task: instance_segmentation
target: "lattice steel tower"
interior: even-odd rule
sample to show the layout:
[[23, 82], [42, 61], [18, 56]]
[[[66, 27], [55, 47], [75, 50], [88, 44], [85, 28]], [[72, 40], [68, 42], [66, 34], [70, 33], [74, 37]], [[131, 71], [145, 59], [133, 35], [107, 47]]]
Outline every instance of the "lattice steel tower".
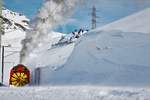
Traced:
[[96, 17], [97, 19], [96, 11], [96, 7], [94, 5], [92, 8], [92, 29], [95, 29], [96, 27], [96, 22], [97, 24]]

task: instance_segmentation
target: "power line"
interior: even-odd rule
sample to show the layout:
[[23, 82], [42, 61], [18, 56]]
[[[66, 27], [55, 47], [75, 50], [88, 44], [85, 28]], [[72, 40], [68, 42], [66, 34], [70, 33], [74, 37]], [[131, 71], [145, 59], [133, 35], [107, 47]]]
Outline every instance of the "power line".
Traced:
[[5, 57], [5, 58], [9, 56], [13, 55], [17, 53], [21, 53], [19, 51], [15, 51], [11, 53], [3, 57]]

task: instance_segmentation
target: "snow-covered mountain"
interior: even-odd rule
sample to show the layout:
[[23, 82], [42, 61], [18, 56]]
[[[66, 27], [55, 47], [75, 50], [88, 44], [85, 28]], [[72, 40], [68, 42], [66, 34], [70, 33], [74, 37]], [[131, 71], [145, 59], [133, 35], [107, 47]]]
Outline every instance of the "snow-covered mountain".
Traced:
[[27, 17], [22, 14], [15, 12], [12, 11], [5, 8], [3, 8], [2, 11], [2, 16], [0, 16], [0, 17], [3, 21], [4, 29], [5, 33], [17, 30], [21, 30], [25, 31], [29, 29], [30, 29], [29, 26], [29, 21], [30, 21]]
[[30, 21], [27, 17], [22, 14], [15, 12], [12, 11], [5, 8], [3, 8], [2, 11], [2, 15], [0, 17], [1, 18], [3, 23], [2, 23], [4, 30], [4, 35], [2, 35], [2, 45], [11, 45], [13, 47], [21, 47], [21, 40], [25, 38], [25, 35], [26, 31], [30, 29], [29, 25], [29, 21]]
[[[141, 12], [127, 17], [128, 20], [122, 21], [127, 25], [129, 25], [128, 27], [124, 27], [124, 23], [123, 25], [122, 22], [116, 21], [114, 25], [110, 24], [112, 27], [116, 27], [116, 28], [112, 29], [110, 29], [109, 25], [104, 26], [105, 30], [103, 28], [99, 28], [93, 31], [88, 33], [78, 40], [72, 53], [72, 49], [68, 51], [68, 55], [71, 51], [71, 56], [67, 57], [67, 61], [64, 65], [57, 67], [54, 65], [49, 63], [49, 67], [41, 68], [41, 84], [54, 84], [52, 85], [60, 84], [62, 85], [71, 84], [69, 85], [76, 84], [80, 85], [85, 84], [91, 84], [108, 85], [113, 86], [111, 85], [124, 86], [148, 86], [150, 85], [150, 81], [149, 77], [150, 73], [150, 65], [149, 61], [150, 57], [150, 45], [150, 34], [142, 34], [145, 33], [150, 33], [150, 31], [148, 27], [150, 26], [149, 20], [150, 16], [149, 9], [146, 9]], [[129, 20], [133, 19], [133, 15], [135, 20], [140, 20], [139, 22], [135, 21], [131, 22]], [[59, 55], [55, 56], [53, 56], [53, 60], [54, 59]], [[117, 30], [117, 25], [118, 27], [123, 27], [121, 28], [123, 29], [119, 28]], [[145, 14], [145, 17], [140, 17]], [[66, 47], [63, 51], [67, 50], [67, 48]], [[52, 53], [54, 51], [48, 51]], [[132, 25], [130, 27], [130, 22]], [[58, 52], [60, 53], [58, 49]], [[144, 26], [139, 26], [142, 25]], [[107, 29], [108, 26], [108, 31]], [[134, 30], [135, 32], [132, 31]], [[50, 76], [45, 76], [48, 75]]]

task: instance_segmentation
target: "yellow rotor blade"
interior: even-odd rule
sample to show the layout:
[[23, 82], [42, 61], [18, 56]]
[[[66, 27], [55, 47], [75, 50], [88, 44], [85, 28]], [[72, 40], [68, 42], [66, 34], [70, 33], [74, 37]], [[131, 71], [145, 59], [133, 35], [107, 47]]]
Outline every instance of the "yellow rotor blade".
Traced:
[[17, 81], [11, 82], [13, 84], [11, 85], [16, 85], [17, 83]]
[[21, 73], [21, 77], [25, 76], [24, 75], [24, 73]]
[[24, 74], [23, 78], [27, 78], [27, 76], [28, 75]]
[[16, 81], [17, 79], [13, 77], [12, 76], [11, 81]]
[[20, 77], [20, 73], [18, 72], [17, 71], [17, 76]]
[[12, 76], [15, 78], [19, 78], [18, 77], [15, 72]]
[[19, 87], [19, 83], [18, 82], [15, 86]]

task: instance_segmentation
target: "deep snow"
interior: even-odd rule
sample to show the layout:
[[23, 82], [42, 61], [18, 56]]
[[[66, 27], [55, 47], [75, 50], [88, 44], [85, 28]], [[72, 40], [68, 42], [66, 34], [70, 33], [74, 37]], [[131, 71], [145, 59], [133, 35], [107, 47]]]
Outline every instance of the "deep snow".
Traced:
[[[80, 39], [77, 42], [73, 51], [69, 57], [66, 63], [60, 67], [55, 66], [55, 70], [51, 70], [52, 65], [50, 63], [49, 67], [41, 68], [41, 84], [62, 85], [86, 85], [90, 84], [94, 85], [119, 86], [149, 86], [150, 84], [150, 78], [149, 80], [150, 72], [150, 60], [149, 62], [150, 56], [150, 34], [143, 34], [146, 33], [150, 33], [149, 27], [148, 29], [147, 26], [150, 26], [149, 21], [150, 16], [149, 9], [145, 9], [145, 10], [130, 16], [125, 19], [127, 20], [117, 21], [114, 25], [117, 28], [116, 25], [121, 27], [125, 29], [122, 32], [120, 29], [114, 29], [116, 28], [110, 30], [111, 27], [106, 26], [106, 30], [105, 28], [99, 28], [90, 32], [86, 34]], [[133, 18], [139, 20], [137, 19], [141, 20], [136, 22], [136, 21], [132, 23], [128, 20], [133, 20]], [[137, 30], [132, 28], [136, 27], [137, 25]], [[135, 32], [132, 32], [132, 29], [135, 30]], [[127, 28], [123, 26], [127, 25]], [[122, 22], [124, 23], [126, 24], [122, 24]], [[131, 27], [129, 24], [131, 23]], [[57, 57], [56, 55], [54, 58]], [[53, 51], [48, 51], [51, 52]], [[45, 76], [48, 75], [50, 76]]]
[[[149, 80], [150, 72], [150, 61], [149, 63], [150, 55], [150, 34], [135, 33], [131, 32], [111, 31], [107, 31], [101, 32], [103, 31], [97, 32], [88, 33], [88, 35], [86, 35], [80, 39], [77, 43], [73, 52], [66, 63], [61, 68], [57, 68], [53, 71], [52, 71], [48, 68], [46, 68], [42, 69], [42, 82], [40, 83], [47, 84], [54, 84], [52, 85], [60, 84], [58, 85], [67, 84], [73, 84], [77, 85], [84, 84], [90, 84], [97, 85], [95, 84], [104, 85], [108, 85], [113, 86], [111, 85], [124, 86], [137, 86], [135, 85], [141, 86], [150, 85], [150, 78]], [[50, 76], [45, 76], [48, 74]]]

